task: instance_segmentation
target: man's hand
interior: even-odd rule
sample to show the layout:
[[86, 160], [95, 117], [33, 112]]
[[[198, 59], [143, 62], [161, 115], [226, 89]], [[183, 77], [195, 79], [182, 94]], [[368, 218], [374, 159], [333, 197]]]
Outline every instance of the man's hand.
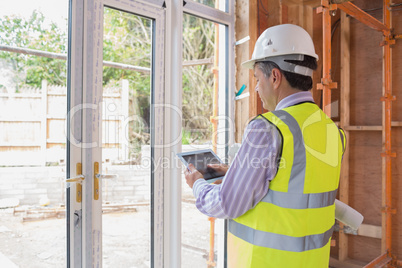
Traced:
[[193, 188], [193, 184], [194, 184], [196, 180], [204, 178], [203, 177], [203, 175], [195, 168], [193, 164], [190, 163], [188, 167], [189, 168], [184, 171], [186, 181], [190, 188]]
[[210, 168], [214, 169], [217, 172], [223, 176], [224, 176], [229, 168], [229, 166], [225, 164], [208, 164], [207, 167]]

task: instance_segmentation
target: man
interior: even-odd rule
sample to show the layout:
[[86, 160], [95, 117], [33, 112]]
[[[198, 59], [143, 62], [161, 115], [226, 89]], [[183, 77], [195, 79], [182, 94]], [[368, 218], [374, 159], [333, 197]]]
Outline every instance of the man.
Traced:
[[213, 217], [230, 219], [228, 225], [228, 267], [293, 267], [328, 267], [329, 260], [330, 242], [335, 222], [335, 207], [334, 203], [339, 182], [341, 160], [344, 149], [343, 143], [344, 135], [313, 101], [312, 95], [309, 91], [312, 87], [312, 73], [317, 67], [317, 57], [310, 35], [300, 26], [286, 24], [272, 27], [263, 32], [258, 39], [251, 60], [242, 64], [247, 68], [253, 68], [257, 83], [256, 89], [263, 103], [264, 108], [272, 111], [255, 118], [246, 128], [242, 145], [230, 168], [223, 166], [212, 166], [227, 173], [220, 185], [208, 184], [191, 164], [185, 174], [188, 185], [193, 188], [197, 207], [202, 213]]

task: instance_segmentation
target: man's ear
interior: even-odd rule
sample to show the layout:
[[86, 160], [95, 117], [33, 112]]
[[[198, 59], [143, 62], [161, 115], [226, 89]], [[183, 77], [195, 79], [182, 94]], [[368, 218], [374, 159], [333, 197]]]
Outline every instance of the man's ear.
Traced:
[[271, 74], [272, 79], [274, 88], [275, 89], [279, 88], [280, 85], [282, 81], [282, 74], [279, 69], [275, 68], [273, 68]]

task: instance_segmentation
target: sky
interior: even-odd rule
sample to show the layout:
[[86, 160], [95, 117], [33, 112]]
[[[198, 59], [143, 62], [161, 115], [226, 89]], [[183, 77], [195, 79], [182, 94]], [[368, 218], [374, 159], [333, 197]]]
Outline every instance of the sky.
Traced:
[[68, 0], [11, 0], [13, 1], [0, 0], [0, 17], [7, 15], [20, 15], [27, 18], [30, 16], [35, 9], [42, 12], [48, 20], [55, 22], [62, 30], [67, 31], [67, 24], [66, 20], [68, 16]]

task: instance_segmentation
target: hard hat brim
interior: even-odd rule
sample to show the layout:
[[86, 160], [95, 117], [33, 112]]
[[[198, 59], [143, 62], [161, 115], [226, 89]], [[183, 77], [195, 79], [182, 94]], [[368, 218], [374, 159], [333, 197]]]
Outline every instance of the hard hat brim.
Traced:
[[[242, 63], [241, 66], [246, 69], [253, 69], [256, 62], [269, 61], [271, 57], [265, 57], [261, 58], [251, 59]], [[313, 57], [318, 61], [319, 58], [317, 54], [311, 55], [307, 54], [303, 54], [301, 55], [305, 55]], [[296, 55], [300, 55], [300, 53], [295, 53]], [[293, 55], [291, 54], [286, 54], [289, 55]], [[282, 55], [278, 55], [276, 56], [280, 56]], [[286, 55], [285, 53], [284, 55]]]
[[254, 59], [246, 61], [241, 64], [242, 68], [247, 69], [253, 69], [254, 67], [254, 65], [256, 61], [257, 60]]

